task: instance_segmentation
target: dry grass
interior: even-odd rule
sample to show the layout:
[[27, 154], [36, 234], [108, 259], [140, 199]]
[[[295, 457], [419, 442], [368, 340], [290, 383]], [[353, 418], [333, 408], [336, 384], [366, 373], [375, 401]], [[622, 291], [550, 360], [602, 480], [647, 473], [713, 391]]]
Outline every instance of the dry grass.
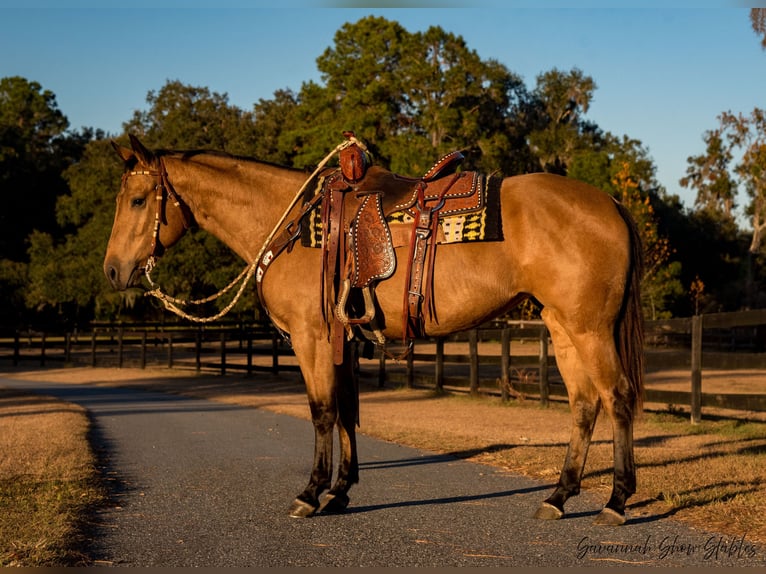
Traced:
[[[657, 410], [643, 414], [635, 429], [636, 456], [638, 465], [638, 491], [627, 508], [631, 516], [681, 520], [726, 535], [747, 535], [748, 541], [766, 542], [766, 421], [714, 416], [711, 409], [703, 410], [704, 422], [691, 426], [687, 416], [661, 405], [650, 405]], [[382, 390], [363, 384], [361, 395], [361, 431], [370, 436], [456, 456], [554, 482], [558, 477], [569, 437], [570, 417], [567, 405], [554, 402], [544, 410], [531, 399], [504, 404], [495, 397], [474, 398], [461, 394], [439, 394], [425, 390], [393, 389]], [[271, 410], [308, 419], [309, 413], [303, 389], [292, 374], [277, 378], [261, 375], [248, 379], [238, 376], [193, 375], [187, 371], [82, 368], [17, 375], [44, 380], [82, 382], [103, 385], [138, 386]], [[605, 503], [611, 488], [612, 448], [610, 427], [602, 415], [597, 424], [582, 488], [602, 495]]]
[[87, 438], [90, 423], [81, 408], [49, 398], [0, 389], [0, 566], [67, 566], [87, 564], [88, 560], [78, 548], [82, 540], [81, 528], [88, 510], [101, 500], [101, 493], [96, 485], [94, 461]]

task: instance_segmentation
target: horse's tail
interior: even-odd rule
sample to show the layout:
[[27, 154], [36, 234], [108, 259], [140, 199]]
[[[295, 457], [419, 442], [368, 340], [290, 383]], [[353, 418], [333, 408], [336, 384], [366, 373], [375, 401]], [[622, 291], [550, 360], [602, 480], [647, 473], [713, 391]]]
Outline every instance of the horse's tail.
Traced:
[[640, 288], [644, 270], [643, 245], [635, 222], [629, 211], [620, 202], [616, 202], [618, 211], [628, 227], [630, 238], [630, 264], [622, 308], [618, 323], [615, 328], [615, 334], [618, 351], [623, 370], [630, 386], [632, 397], [632, 408], [635, 415], [643, 410], [644, 388], [644, 330]]

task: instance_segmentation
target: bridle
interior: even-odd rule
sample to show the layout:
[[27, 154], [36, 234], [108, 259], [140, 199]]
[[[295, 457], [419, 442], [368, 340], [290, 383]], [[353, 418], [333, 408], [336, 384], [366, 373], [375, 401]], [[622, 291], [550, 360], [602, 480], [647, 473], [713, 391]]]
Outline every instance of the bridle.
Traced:
[[182, 222], [187, 231], [190, 227], [188, 212], [188, 207], [182, 203], [178, 195], [169, 181], [163, 158], [159, 158], [159, 170], [134, 170], [122, 173], [122, 186], [124, 186], [128, 178], [134, 176], [148, 176], [157, 178], [157, 182], [154, 188], [155, 196], [155, 213], [150, 252], [144, 267], [139, 269], [149, 275], [162, 254], [159, 236], [162, 219], [162, 209], [167, 200], [172, 200], [174, 206], [180, 210]]

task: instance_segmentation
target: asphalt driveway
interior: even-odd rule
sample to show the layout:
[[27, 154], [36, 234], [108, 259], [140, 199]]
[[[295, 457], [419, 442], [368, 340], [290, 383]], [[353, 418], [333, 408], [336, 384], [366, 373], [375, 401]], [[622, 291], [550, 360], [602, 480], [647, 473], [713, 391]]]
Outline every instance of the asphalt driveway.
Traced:
[[590, 524], [605, 501], [587, 492], [569, 501], [567, 518], [552, 523], [531, 518], [540, 501], [550, 492], [552, 485], [484, 466], [360, 436], [361, 482], [351, 490], [351, 506], [345, 515], [320, 515], [310, 519], [291, 519], [286, 508], [308, 480], [313, 452], [313, 431], [309, 422], [267, 411], [138, 390], [17, 380], [0, 376], [0, 385], [49, 395], [85, 406], [94, 424], [93, 441], [112, 494], [110, 504], [99, 513], [89, 552], [97, 560], [120, 566], [432, 566], [615, 566], [637, 564], [648, 566], [766, 566], [766, 550], [746, 540], [690, 528], [665, 517], [643, 517], [618, 528], [596, 527]]

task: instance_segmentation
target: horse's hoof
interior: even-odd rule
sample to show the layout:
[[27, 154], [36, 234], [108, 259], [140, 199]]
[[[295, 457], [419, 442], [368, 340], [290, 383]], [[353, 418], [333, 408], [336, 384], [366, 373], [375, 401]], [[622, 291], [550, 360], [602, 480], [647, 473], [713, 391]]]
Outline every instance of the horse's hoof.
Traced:
[[545, 520], [556, 520], [560, 519], [564, 516], [564, 512], [560, 509], [547, 502], [543, 502], [537, 510], [534, 516], [535, 518]]
[[316, 513], [317, 509], [316, 507], [300, 499], [296, 499], [292, 504], [289, 511], [289, 516], [293, 518], [307, 518], [312, 516]]
[[612, 509], [605, 507], [599, 514], [594, 521], [594, 525], [615, 526], [623, 525], [626, 521], [626, 516]]
[[345, 494], [341, 493], [337, 494], [328, 493], [323, 499], [319, 509], [320, 512], [327, 513], [344, 513], [349, 503], [349, 497]]

